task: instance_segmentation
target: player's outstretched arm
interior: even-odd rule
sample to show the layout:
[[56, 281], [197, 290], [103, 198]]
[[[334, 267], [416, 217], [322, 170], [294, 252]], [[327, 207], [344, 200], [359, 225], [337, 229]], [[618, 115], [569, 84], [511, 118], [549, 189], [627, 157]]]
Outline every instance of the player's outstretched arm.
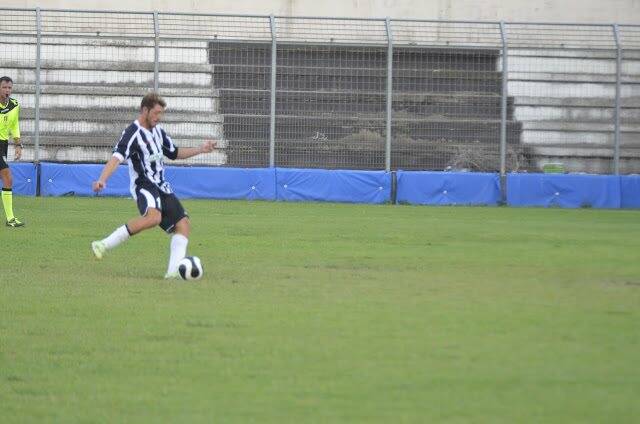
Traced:
[[94, 192], [99, 192], [105, 188], [106, 188], [106, 183], [109, 178], [112, 174], [117, 168], [121, 162], [118, 157], [112, 156], [110, 160], [105, 165], [98, 180], [93, 182], [92, 187]]
[[199, 154], [205, 153], [209, 153], [213, 151], [217, 144], [217, 142], [212, 140], [205, 140], [200, 147], [183, 147], [178, 149], [177, 159], [186, 159]]

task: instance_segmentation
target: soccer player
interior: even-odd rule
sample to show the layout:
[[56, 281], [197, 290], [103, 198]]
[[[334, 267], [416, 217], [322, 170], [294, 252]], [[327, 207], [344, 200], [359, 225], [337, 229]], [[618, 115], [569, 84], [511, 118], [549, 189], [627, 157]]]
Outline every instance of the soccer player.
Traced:
[[177, 147], [165, 131], [158, 124], [162, 118], [167, 104], [157, 93], [151, 92], [143, 97], [138, 118], [124, 130], [120, 139], [113, 151], [113, 155], [104, 167], [98, 180], [93, 182], [92, 187], [95, 192], [99, 192], [105, 188], [108, 179], [121, 163], [126, 160], [129, 168], [131, 193], [136, 202], [141, 216], [132, 219], [125, 225], [119, 227], [104, 239], [92, 242], [91, 247], [96, 258], [101, 259], [107, 251], [116, 247], [137, 233], [156, 226], [171, 234], [169, 262], [165, 278], [178, 278], [177, 268], [179, 261], [186, 256], [190, 226], [188, 215], [165, 178], [163, 156], [173, 159], [185, 159], [199, 154], [212, 152], [216, 143], [210, 140], [203, 142], [200, 147]]
[[19, 105], [17, 100], [10, 97], [12, 92], [13, 82], [11, 78], [3, 75], [0, 79], [0, 178], [3, 182], [1, 196], [6, 218], [6, 225], [10, 227], [20, 227], [25, 224], [19, 220], [14, 216], [13, 207], [12, 185], [13, 183], [12, 174], [7, 162], [9, 137], [13, 138], [15, 150], [15, 160], [20, 160], [23, 146], [20, 142], [19, 117]]

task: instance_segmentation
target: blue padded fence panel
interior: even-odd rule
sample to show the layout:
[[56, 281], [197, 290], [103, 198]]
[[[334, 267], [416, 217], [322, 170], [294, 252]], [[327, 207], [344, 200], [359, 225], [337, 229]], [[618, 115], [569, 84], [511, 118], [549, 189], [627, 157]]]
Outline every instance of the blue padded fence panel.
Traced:
[[9, 165], [13, 180], [13, 184], [12, 188], [14, 194], [19, 195], [33, 196], [36, 194], [37, 178], [37, 167], [32, 163], [11, 162]]
[[258, 168], [254, 169], [230, 168], [184, 167], [167, 167], [166, 178], [171, 184], [177, 196], [181, 198], [206, 198], [260, 200], [275, 200], [276, 196], [275, 168]]
[[418, 171], [397, 171], [397, 202], [421, 205], [497, 205], [500, 200], [500, 194], [499, 175], [491, 173], [461, 173]]
[[631, 176], [620, 176], [620, 186], [621, 208], [640, 208], [640, 176], [636, 175]]
[[[92, 190], [92, 182], [98, 179], [104, 166], [100, 164], [67, 164], [41, 163], [41, 196], [53, 196], [72, 195], [85, 196], [96, 195]], [[130, 196], [128, 167], [125, 165], [120, 165], [108, 180], [106, 189], [102, 191], [100, 195], [105, 196]]]
[[555, 206], [571, 208], [585, 207], [604, 208], [620, 208], [620, 177], [609, 175], [583, 175], [561, 174], [509, 174], [507, 178], [507, 201], [509, 206], [541, 206], [546, 207]]
[[287, 201], [320, 201], [382, 204], [390, 201], [391, 183], [391, 175], [383, 171], [358, 171], [336, 170], [306, 169], [277, 168], [276, 172], [277, 190], [277, 199]]

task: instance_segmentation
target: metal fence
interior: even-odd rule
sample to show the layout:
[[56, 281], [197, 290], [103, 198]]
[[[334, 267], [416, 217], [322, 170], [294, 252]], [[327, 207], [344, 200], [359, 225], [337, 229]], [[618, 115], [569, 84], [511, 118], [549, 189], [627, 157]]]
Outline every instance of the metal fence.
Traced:
[[141, 95], [155, 88], [169, 102], [164, 126], [180, 146], [193, 146], [210, 137], [220, 141], [217, 152], [181, 162], [187, 164], [241, 167], [312, 167], [329, 169], [422, 170], [460, 170], [501, 172], [538, 172], [550, 164], [570, 172], [609, 173], [640, 173], [640, 26], [483, 22], [186, 14], [56, 10], [38, 9], [6, 9], [0, 30], [2, 59], [0, 72], [14, 78], [14, 95], [22, 104], [21, 121], [26, 161], [102, 162], [107, 159], [122, 130], [135, 118]]

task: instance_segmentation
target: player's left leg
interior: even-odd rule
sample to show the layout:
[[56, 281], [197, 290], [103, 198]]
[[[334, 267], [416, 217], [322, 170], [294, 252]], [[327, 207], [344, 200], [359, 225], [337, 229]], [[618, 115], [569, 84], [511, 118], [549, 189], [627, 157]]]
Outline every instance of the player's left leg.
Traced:
[[[20, 227], [25, 224], [19, 220], [14, 216], [13, 207], [12, 185], [13, 181], [11, 171], [5, 160], [6, 156], [5, 148], [0, 154], [0, 179], [2, 179], [2, 187], [1, 196], [6, 218], [6, 225], [12, 227]], [[6, 147], [7, 143], [1, 143]]]

